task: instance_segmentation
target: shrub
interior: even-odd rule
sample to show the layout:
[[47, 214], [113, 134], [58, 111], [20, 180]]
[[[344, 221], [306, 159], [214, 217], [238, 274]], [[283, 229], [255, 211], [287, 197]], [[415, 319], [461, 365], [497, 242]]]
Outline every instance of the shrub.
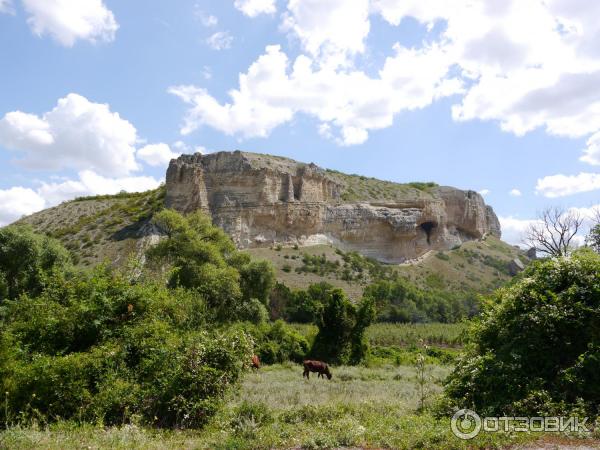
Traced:
[[328, 296], [327, 301], [317, 317], [316, 324], [319, 330], [310, 353], [313, 357], [333, 363], [346, 364], [358, 364], [368, 355], [368, 344], [365, 337], [365, 331], [374, 318], [375, 312], [373, 300], [365, 298], [357, 307], [348, 300], [342, 290], [334, 288]]
[[263, 363], [268, 364], [282, 363], [287, 361], [302, 362], [309, 350], [309, 345], [307, 341], [303, 336], [282, 320], [279, 320], [271, 324], [265, 323], [257, 326], [253, 326], [247, 323], [237, 325], [236, 328], [251, 336], [255, 344], [255, 351]]
[[469, 350], [447, 381], [446, 396], [451, 403], [462, 408], [469, 407], [485, 414], [538, 415], [542, 410], [568, 414], [570, 408], [583, 402], [589, 414], [597, 414], [600, 403], [600, 305], [600, 256], [588, 250], [575, 253], [572, 257], [545, 260], [534, 263], [513, 285], [499, 290], [491, 300], [486, 310], [471, 332]]
[[222, 322], [240, 320], [258, 320], [258, 315], [263, 314], [252, 303], [252, 299], [257, 299], [267, 307], [269, 296], [274, 284], [275, 276], [271, 265], [265, 261], [252, 262], [247, 254], [238, 252], [230, 238], [219, 228], [212, 225], [209, 217], [199, 211], [185, 217], [172, 210], [163, 210], [154, 216], [154, 222], [166, 235], [166, 239], [161, 240], [157, 245], [147, 251], [148, 258], [155, 263], [170, 265], [169, 286], [173, 288], [178, 287], [195, 291], [203, 297], [217, 320]]
[[45, 290], [37, 297], [23, 296], [17, 300], [6, 302], [5, 319], [0, 337], [0, 389], [7, 393], [5, 406], [0, 413], [0, 424], [11, 424], [18, 420], [54, 421], [60, 418], [81, 421], [101, 421], [107, 424], [123, 424], [135, 415], [148, 424], [173, 427], [195, 427], [203, 425], [215, 412], [228, 388], [237, 382], [242, 372], [249, 364], [253, 343], [249, 336], [238, 330], [215, 332], [207, 328], [206, 304], [198, 292], [179, 288], [172, 290], [150, 281], [132, 285], [127, 278], [101, 266], [89, 274], [74, 274], [69, 277], [56, 273], [49, 279]]
[[14, 299], [23, 294], [29, 294], [36, 295], [44, 289], [46, 279], [52, 272], [65, 270], [71, 266], [70, 256], [67, 250], [56, 240], [45, 236], [35, 234], [31, 228], [26, 226], [11, 226], [0, 229], [0, 302], [4, 299]]

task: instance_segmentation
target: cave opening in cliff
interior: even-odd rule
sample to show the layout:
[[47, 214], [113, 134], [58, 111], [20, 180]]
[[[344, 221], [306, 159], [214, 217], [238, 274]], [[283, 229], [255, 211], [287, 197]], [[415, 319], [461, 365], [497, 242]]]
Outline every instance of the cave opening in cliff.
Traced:
[[436, 223], [429, 221], [430, 222], [425, 222], [420, 225], [420, 228], [426, 233], [427, 237], [427, 242], [430, 246], [431, 244], [431, 239], [432, 233], [435, 227], [437, 226]]

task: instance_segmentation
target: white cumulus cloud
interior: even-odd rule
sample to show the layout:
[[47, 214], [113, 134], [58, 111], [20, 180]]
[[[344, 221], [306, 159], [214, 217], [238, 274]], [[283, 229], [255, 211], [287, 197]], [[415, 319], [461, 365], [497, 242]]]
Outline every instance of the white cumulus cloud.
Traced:
[[24, 216], [59, 204], [65, 201], [81, 196], [115, 194], [121, 191], [134, 192], [140, 192], [156, 188], [160, 185], [160, 180], [147, 176], [112, 178], [102, 176], [90, 170], [85, 170], [78, 173], [78, 179], [68, 179], [57, 182], [44, 182], [36, 189], [20, 187], [14, 187], [7, 189], [0, 189], [0, 226], [7, 225]]
[[35, 191], [29, 188], [17, 187], [13, 187], [5, 190], [0, 189], [0, 226], [6, 225], [18, 219], [22, 216], [31, 214], [44, 208], [45, 202], [43, 198]]
[[201, 22], [203, 26], [209, 28], [214, 27], [218, 25], [218, 18], [215, 16], [207, 13], [201, 9], [199, 5], [195, 5], [194, 10], [194, 14], [197, 19]]
[[276, 4], [275, 0], [235, 0], [234, 3], [235, 8], [239, 10], [244, 14], [250, 17], [255, 17], [261, 14], [274, 14], [276, 11]]
[[206, 39], [206, 44], [214, 50], [223, 50], [231, 48], [233, 41], [233, 36], [227, 31], [220, 31], [213, 34]]
[[85, 40], [96, 43], [101, 41], [108, 42], [114, 40], [118, 25], [113, 14], [105, 5], [102, 0], [22, 0], [25, 9], [29, 16], [27, 20], [32, 32], [38, 36], [49, 35], [61, 44], [68, 47], [73, 46], [78, 39]]
[[265, 52], [250, 67], [247, 72], [239, 75], [239, 88], [230, 91], [230, 102], [222, 104], [203, 88], [195, 86], [174, 86], [168, 90], [190, 105], [181, 132], [188, 134], [205, 124], [229, 135], [240, 135], [246, 138], [268, 136], [274, 128], [292, 120], [295, 114], [302, 113], [315, 117], [321, 122], [320, 133], [345, 145], [360, 144], [367, 140], [369, 131], [389, 127], [393, 122], [394, 115], [403, 110], [421, 108], [432, 103], [436, 98], [460, 91], [463, 87], [454, 80], [442, 80], [446, 74], [447, 68], [442, 50], [438, 47], [417, 50], [396, 46], [394, 55], [387, 58], [379, 78], [372, 78], [361, 71], [340, 71], [331, 67], [316, 67], [310, 57], [301, 55], [292, 63], [279, 46], [268, 46]]
[[600, 131], [598, 131], [588, 139], [587, 143], [587, 147], [584, 151], [584, 155], [580, 159], [584, 162], [588, 163], [592, 165], [600, 165]]
[[522, 192], [518, 189], [514, 188], [516, 189], [512, 189], [509, 193], [510, 196], [516, 197], [520, 197], [522, 196]]
[[288, 11], [284, 14], [281, 28], [299, 39], [304, 50], [322, 63], [331, 66], [347, 63], [346, 58], [365, 51], [365, 40], [370, 31], [369, 12], [369, 0], [330, 0], [326, 1], [318, 0], [289, 0], [287, 7]]
[[535, 219], [521, 219], [510, 216], [505, 217], [499, 217], [502, 233], [502, 239], [507, 242], [513, 245], [521, 245], [526, 232], [531, 225], [537, 222]]
[[600, 173], [581, 173], [577, 175], [566, 175], [562, 174], [547, 176], [538, 180], [536, 187], [536, 192], [548, 198], [557, 198], [590, 191], [600, 190]]
[[[291, 62], [283, 52], [270, 50], [258, 58], [240, 78], [240, 85], [231, 91], [231, 102], [220, 103], [200, 86], [181, 97], [194, 106], [186, 119], [186, 130], [205, 124], [230, 134], [238, 134], [245, 137], [267, 136], [273, 128], [289, 121], [299, 112], [319, 118], [323, 136], [333, 138], [342, 145], [359, 144], [368, 139], [368, 131], [391, 126], [395, 115], [406, 110], [426, 107], [441, 97], [459, 93], [452, 111], [453, 118], [458, 121], [483, 120], [496, 121], [504, 131], [522, 135], [536, 129], [544, 129], [550, 134], [575, 138], [590, 138], [581, 161], [600, 165], [600, 48], [597, 44], [600, 39], [600, 3], [581, 0], [517, 0], [474, 2], [470, 0], [328, 0], [288, 0], [280, 28], [299, 42], [302, 54]], [[361, 55], [369, 61], [367, 44], [373, 15], [379, 15], [394, 27], [409, 17], [425, 25], [432, 32], [434, 23], [441, 22], [437, 33], [427, 33], [422, 44], [409, 48], [397, 43], [383, 65], [366, 71], [361, 66]], [[276, 82], [274, 93], [268, 93], [254, 73]], [[371, 103], [362, 99], [364, 91], [374, 95]], [[338, 86], [345, 86], [345, 98], [341, 100]], [[317, 82], [319, 97], [313, 97]]]
[[53, 183], [44, 183], [37, 189], [37, 193], [45, 200], [45, 207], [53, 206], [76, 197], [94, 195], [109, 195], [116, 194], [121, 191], [132, 192], [141, 192], [156, 188], [161, 182], [149, 176], [112, 178], [102, 176], [90, 170], [85, 170], [78, 173], [78, 180], [69, 180]]
[[119, 176], [126, 175], [139, 168], [135, 160], [135, 146], [137, 135], [135, 127], [129, 122], [110, 110], [109, 105], [90, 102], [86, 98], [76, 94], [70, 94], [58, 101], [56, 107], [51, 111], [39, 116], [18, 111], [7, 113], [0, 121], [0, 145], [14, 151], [23, 157], [17, 161], [30, 168], [49, 170], [72, 169], [79, 170], [90, 169], [107, 176]]
[[137, 158], [149, 165], [159, 167], [168, 165], [171, 159], [177, 158], [182, 153], [177, 153], [172, 151], [168, 144], [160, 143], [158, 144], [153, 144], [144, 146], [137, 151]]

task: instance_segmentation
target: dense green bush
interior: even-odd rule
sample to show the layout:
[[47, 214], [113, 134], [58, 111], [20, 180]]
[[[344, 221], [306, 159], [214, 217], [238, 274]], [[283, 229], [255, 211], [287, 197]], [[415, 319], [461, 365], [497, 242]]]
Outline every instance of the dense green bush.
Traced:
[[298, 332], [281, 320], [278, 320], [272, 323], [264, 323], [259, 325], [245, 324], [236, 325], [236, 328], [251, 336], [255, 346], [255, 351], [262, 363], [269, 364], [282, 363], [287, 361], [302, 362], [309, 350], [309, 342]]
[[339, 289], [334, 289], [328, 293], [328, 297], [316, 319], [316, 324], [319, 329], [310, 352], [311, 356], [328, 362], [342, 364], [358, 364], [368, 356], [368, 345], [365, 335], [366, 328], [370, 325], [375, 315], [375, 309], [373, 301], [367, 297], [358, 305], [352, 304], [346, 297], [343, 291]]
[[69, 267], [71, 263], [68, 251], [62, 247], [60, 243], [54, 239], [34, 233], [30, 227], [24, 226], [11, 226], [0, 229], [0, 303], [4, 299], [15, 299], [20, 295], [26, 293], [35, 295], [43, 290], [48, 276], [55, 270], [62, 271]]
[[0, 423], [32, 420], [51, 421], [61, 418], [119, 424], [137, 417], [145, 422], [162, 426], [193, 427], [202, 425], [216, 410], [226, 391], [249, 365], [253, 344], [249, 336], [238, 330], [211, 331], [206, 303], [198, 292], [179, 288], [172, 290], [147, 280], [143, 283], [131, 284], [127, 278], [102, 266], [90, 274], [80, 274], [67, 277], [57, 274], [49, 278], [46, 289], [38, 297], [22, 296], [17, 300], [6, 301], [5, 320], [0, 337], [0, 387], [5, 394], [5, 406], [0, 412]]
[[364, 296], [373, 300], [377, 307], [377, 320], [381, 322], [414, 323], [436, 322], [447, 323], [454, 323], [466, 318], [471, 318], [479, 312], [479, 302], [474, 294], [462, 293], [455, 293], [438, 289], [425, 290], [419, 289], [407, 280], [397, 277], [391, 280], [383, 280], [374, 282], [365, 289]]
[[160, 264], [168, 264], [171, 268], [168, 283], [171, 288], [180, 287], [198, 292], [205, 299], [218, 321], [253, 320], [262, 320], [263, 312], [253, 300], [257, 300], [266, 306], [275, 281], [274, 271], [267, 261], [251, 261], [249, 255], [237, 251], [233, 243], [223, 230], [212, 225], [210, 218], [200, 211], [196, 212], [185, 217], [173, 210], [163, 210], [154, 216], [154, 223], [166, 234], [166, 238], [147, 251], [150, 261]]
[[536, 262], [512, 285], [498, 291], [472, 331], [470, 347], [447, 382], [446, 396], [450, 403], [460, 408], [469, 407], [483, 414], [502, 415], [536, 415], [568, 413], [574, 407], [587, 410], [587, 414], [597, 415], [600, 402], [600, 256], [586, 249], [567, 258], [551, 259]]

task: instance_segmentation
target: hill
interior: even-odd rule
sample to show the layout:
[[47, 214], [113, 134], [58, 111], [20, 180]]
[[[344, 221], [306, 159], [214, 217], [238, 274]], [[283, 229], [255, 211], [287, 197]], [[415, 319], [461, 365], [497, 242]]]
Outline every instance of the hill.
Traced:
[[[528, 262], [522, 251], [491, 235], [480, 241], [469, 241], [451, 250], [429, 252], [426, 256], [409, 264], [395, 265], [382, 264], [352, 252], [345, 252], [332, 245], [291, 246], [277, 245], [246, 250], [255, 258], [271, 261], [276, 270], [278, 279], [291, 288], [305, 288], [313, 283], [325, 281], [345, 290], [351, 298], [358, 299], [372, 278], [369, 269], [376, 270], [382, 267], [397, 271], [421, 287], [446, 289], [456, 291], [486, 293], [510, 280], [509, 262], [518, 257]], [[118, 266], [125, 264], [130, 256], [142, 256], [145, 248], [158, 238], [160, 233], [150, 225], [151, 216], [163, 207], [166, 190], [164, 186], [155, 190], [139, 193], [79, 198], [21, 219], [18, 223], [31, 225], [34, 230], [57, 238], [69, 249], [77, 263], [82, 266], [92, 266], [105, 261]]]
[[448, 250], [469, 241], [478, 240], [488, 234], [501, 237], [499, 222], [493, 210], [478, 193], [427, 183], [398, 184], [355, 175], [347, 175], [286, 158], [237, 151], [208, 154], [183, 155], [171, 162], [166, 175], [166, 206], [185, 214], [200, 209], [211, 215], [213, 222], [225, 230], [240, 248], [258, 248], [276, 245], [313, 245], [319, 243], [333, 244], [344, 251], [355, 251], [383, 262], [396, 263], [417, 258], [432, 250]]

